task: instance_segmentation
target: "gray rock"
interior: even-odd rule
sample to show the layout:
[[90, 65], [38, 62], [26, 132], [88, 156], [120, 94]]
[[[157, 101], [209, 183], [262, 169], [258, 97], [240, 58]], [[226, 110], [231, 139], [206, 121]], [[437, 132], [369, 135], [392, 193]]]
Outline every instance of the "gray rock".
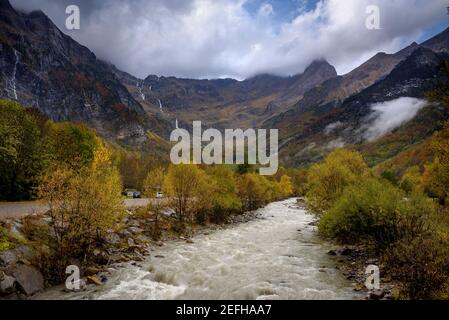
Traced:
[[109, 233], [105, 236], [104, 240], [109, 244], [115, 245], [121, 241], [121, 239], [119, 235], [115, 233]]
[[30, 266], [24, 265], [18, 265], [12, 268], [12, 276], [14, 276], [21, 291], [28, 296], [30, 296], [43, 290], [44, 288], [44, 279], [41, 273], [35, 268]]
[[346, 247], [340, 250], [340, 254], [343, 256], [347, 256], [352, 254], [354, 251], [354, 250]]
[[386, 293], [385, 292], [384, 290], [375, 290], [369, 293], [369, 299], [374, 300], [380, 300], [384, 298]]
[[141, 234], [137, 236], [136, 239], [141, 242], [149, 242], [150, 240], [150, 238], [144, 235]]
[[3, 279], [1, 279], [0, 284], [0, 296], [2, 296], [10, 294], [15, 292], [16, 290], [15, 286], [16, 280], [15, 278], [10, 276], [4, 275]]
[[35, 255], [33, 250], [31, 247], [24, 245], [19, 245], [15, 250], [22, 259], [31, 260], [33, 259], [34, 255]]
[[336, 256], [337, 254], [334, 250], [330, 250], [330, 252], [329, 250], [327, 254], [331, 256]]
[[140, 227], [140, 222], [136, 220], [130, 220], [128, 224], [133, 227]]
[[121, 234], [123, 237], [129, 237], [132, 233], [128, 230], [126, 229], [122, 231]]
[[143, 233], [143, 229], [142, 229], [138, 227], [129, 227], [128, 229], [131, 233], [136, 234]]
[[8, 267], [14, 264], [18, 261], [17, 255], [12, 251], [11, 250], [9, 251], [0, 252], [0, 267]]

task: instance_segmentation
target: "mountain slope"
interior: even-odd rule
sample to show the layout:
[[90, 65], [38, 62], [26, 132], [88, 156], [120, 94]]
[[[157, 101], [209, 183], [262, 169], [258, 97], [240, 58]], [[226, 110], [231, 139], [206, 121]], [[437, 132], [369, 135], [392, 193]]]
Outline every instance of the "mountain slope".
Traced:
[[129, 93], [112, 71], [109, 65], [97, 59], [93, 53], [60, 31], [44, 13], [37, 11], [26, 14], [15, 11], [7, 0], [0, 0], [0, 97], [16, 100], [28, 107], [35, 107], [54, 121], [66, 121], [83, 122], [94, 128], [105, 138], [122, 141], [128, 144], [137, 145], [142, 144], [146, 139], [146, 130], [150, 129], [161, 134], [166, 132], [165, 124], [161, 121], [147, 116], [142, 107]]
[[172, 120], [176, 118], [185, 124], [190, 123], [194, 120], [199, 120], [219, 128], [257, 126], [272, 115], [280, 113], [301, 99], [305, 92], [329, 79], [337, 76], [336, 69], [325, 61], [315, 61], [301, 74], [290, 77], [281, 77], [267, 74], [263, 74], [241, 81], [230, 79], [199, 80], [170, 77], [160, 77], [152, 75], [143, 80], [138, 79], [122, 72], [117, 72], [117, 74], [136, 100], [143, 105], [146, 111], [152, 113], [156, 112]]
[[[446, 78], [441, 72], [440, 68], [443, 62], [449, 59], [448, 55], [436, 53], [429, 49], [418, 46], [413, 53], [397, 65], [389, 75], [359, 93], [353, 95], [341, 103], [333, 105], [322, 105], [311, 108], [295, 109], [271, 120], [267, 126], [281, 128], [281, 135], [283, 139], [281, 154], [288, 163], [302, 163], [317, 160], [333, 148], [345, 145], [362, 144], [370, 147], [364, 148], [371, 151], [372, 158], [376, 157], [373, 153], [373, 149], [376, 144], [367, 141], [364, 132], [370, 125], [374, 116], [372, 108], [374, 104], [393, 100], [403, 97], [425, 98], [427, 92], [435, 86], [436, 82]], [[430, 110], [426, 109], [422, 110], [415, 119], [402, 127], [402, 135], [384, 137], [377, 141], [377, 146], [382, 146], [382, 139], [391, 139], [397, 144], [388, 156], [392, 156], [402, 148], [421, 140], [439, 128], [439, 121], [447, 118], [447, 112], [443, 109], [439, 111], [437, 106], [429, 106]]]

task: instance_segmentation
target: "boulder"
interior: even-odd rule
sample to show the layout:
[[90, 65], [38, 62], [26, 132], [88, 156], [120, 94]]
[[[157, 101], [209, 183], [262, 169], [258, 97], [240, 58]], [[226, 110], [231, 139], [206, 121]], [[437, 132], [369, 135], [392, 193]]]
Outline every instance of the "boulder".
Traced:
[[128, 226], [129, 225], [132, 227], [140, 227], [140, 222], [136, 220], [131, 220], [128, 222]]
[[120, 242], [121, 240], [120, 236], [118, 234], [114, 233], [108, 233], [107, 235], [106, 233], [105, 239], [104, 237], [105, 242], [109, 244], [114, 245]]
[[0, 296], [3, 296], [11, 294], [15, 292], [16, 290], [15, 286], [16, 280], [14, 277], [3, 275], [3, 278], [0, 278]]
[[29, 261], [33, 260], [35, 254], [33, 250], [30, 246], [23, 245], [19, 245], [21, 246], [16, 247], [15, 252], [17, 252], [18, 256], [20, 256], [21, 259], [24, 259]]
[[121, 233], [122, 236], [124, 237], [128, 237], [132, 234], [128, 229], [124, 229]]
[[354, 251], [354, 250], [347, 247], [344, 248], [340, 250], [340, 254], [343, 256], [347, 256], [352, 254]]
[[44, 287], [44, 279], [42, 275], [36, 268], [26, 265], [20, 265], [20, 264], [13, 267], [11, 271], [12, 276], [16, 279], [19, 288], [25, 295], [30, 296], [41, 291], [43, 291]]
[[384, 292], [386, 291], [382, 290], [378, 289], [380, 290], [375, 290], [370, 292], [369, 295], [369, 299], [372, 300], [380, 300], [384, 298], [386, 293]]
[[337, 254], [334, 250], [330, 250], [330, 252], [329, 250], [327, 254], [331, 256], [336, 256]]
[[102, 285], [102, 283], [100, 279], [99, 279], [95, 276], [89, 276], [87, 277], [88, 283], [89, 283], [97, 285]]
[[17, 263], [18, 259], [16, 253], [15, 253], [11, 250], [8, 251], [0, 252], [0, 267], [8, 267], [16, 263]]
[[144, 233], [143, 232], [144, 230], [138, 227], [129, 227], [128, 229], [131, 233], [136, 234]]

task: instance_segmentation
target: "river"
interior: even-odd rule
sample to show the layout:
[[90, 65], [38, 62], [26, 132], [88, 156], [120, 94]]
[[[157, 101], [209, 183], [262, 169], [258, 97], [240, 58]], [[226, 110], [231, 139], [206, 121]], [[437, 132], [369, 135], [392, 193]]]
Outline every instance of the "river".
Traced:
[[362, 295], [354, 291], [351, 284], [335, 267], [335, 262], [326, 252], [334, 247], [317, 237], [316, 228], [312, 224], [314, 217], [296, 205], [296, 199], [290, 199], [285, 201], [273, 203], [258, 211], [258, 218], [251, 221], [195, 236], [192, 244], [181, 241], [166, 242], [162, 247], [155, 248], [150, 257], [137, 265], [125, 264], [113, 271], [106, 284], [96, 287], [91, 285], [86, 291], [75, 293], [65, 293], [59, 288], [52, 289], [37, 298], [45, 299], [239, 299], [363, 299]]

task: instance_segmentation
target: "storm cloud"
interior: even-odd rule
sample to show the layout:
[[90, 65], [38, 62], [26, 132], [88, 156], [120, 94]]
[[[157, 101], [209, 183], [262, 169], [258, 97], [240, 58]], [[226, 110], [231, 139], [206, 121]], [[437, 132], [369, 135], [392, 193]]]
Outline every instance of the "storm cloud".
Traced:
[[[307, 8], [298, 1], [298, 9], [293, 12], [293, 17], [281, 21], [275, 17], [279, 1], [262, 1], [256, 10], [249, 10], [247, 4], [255, 0], [96, 0], [11, 0], [14, 7], [26, 11], [41, 9], [66, 33], [95, 52], [99, 57], [136, 76], [145, 77], [150, 74], [198, 78], [232, 77], [242, 79], [261, 73], [269, 73], [281, 75], [292, 75], [303, 71], [313, 60], [323, 58], [334, 64], [340, 74], [347, 72], [379, 51], [393, 52], [412, 42], [421, 38], [425, 30], [446, 19], [446, 0], [344, 0], [322, 0]], [[69, 31], [65, 29], [65, 7], [70, 4], [77, 4], [81, 11], [81, 30]], [[379, 5], [381, 15], [381, 30], [368, 30], [365, 26], [367, 5]]]

